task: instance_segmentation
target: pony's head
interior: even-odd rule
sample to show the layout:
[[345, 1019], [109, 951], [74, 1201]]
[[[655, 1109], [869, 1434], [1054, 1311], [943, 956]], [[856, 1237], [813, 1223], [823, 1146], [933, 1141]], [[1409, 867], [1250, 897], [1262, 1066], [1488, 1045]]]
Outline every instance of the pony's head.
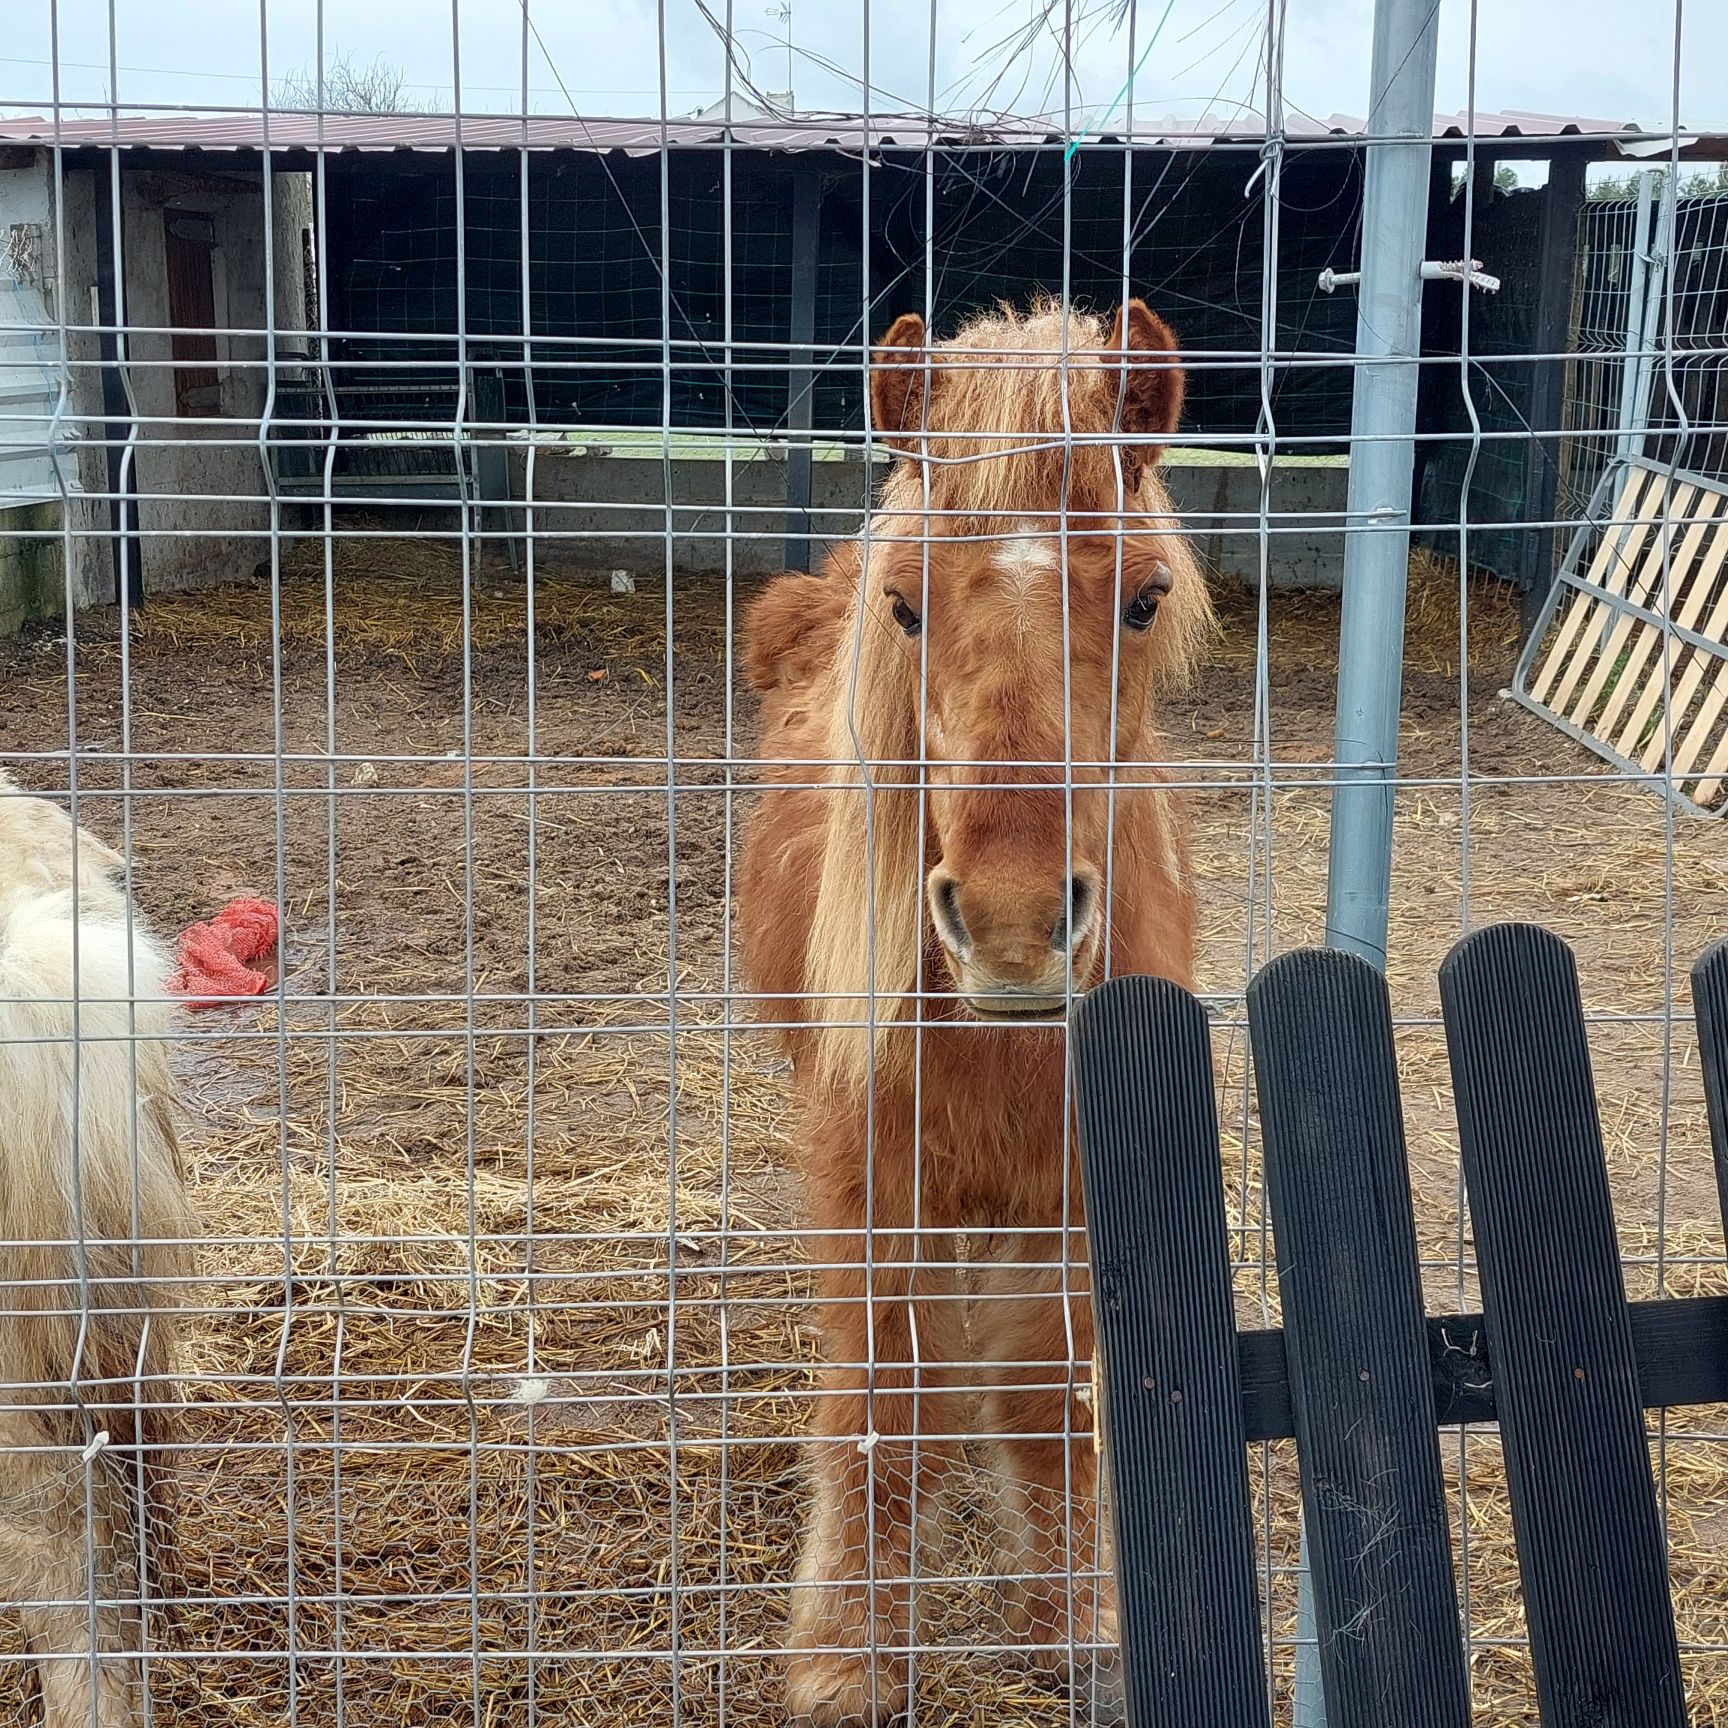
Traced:
[[[933, 348], [917, 316], [899, 318], [876, 353], [870, 398], [876, 427], [898, 452], [867, 534], [847, 563], [856, 579], [853, 609], [833, 666], [831, 755], [860, 762], [865, 792], [834, 796], [811, 948], [811, 983], [838, 1018], [858, 1020], [860, 1000], [873, 997], [879, 1027], [904, 1019], [921, 988], [953, 997], [955, 1012], [988, 1020], [1047, 1015], [1096, 976], [1112, 907], [1106, 904], [1111, 767], [1154, 755], [1157, 692], [1186, 674], [1210, 614], [1203, 578], [1173, 519], [1155, 464], [1180, 415], [1184, 382], [1170, 329], [1136, 299], [1109, 321], [1052, 305], [980, 319]], [[826, 1039], [822, 1063], [831, 1075], [856, 1074], [871, 1042], [844, 1034]]]

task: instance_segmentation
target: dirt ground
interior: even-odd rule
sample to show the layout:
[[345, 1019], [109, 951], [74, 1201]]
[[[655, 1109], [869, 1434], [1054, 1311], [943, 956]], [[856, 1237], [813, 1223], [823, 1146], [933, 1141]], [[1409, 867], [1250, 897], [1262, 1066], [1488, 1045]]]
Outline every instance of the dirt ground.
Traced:
[[[150, 1688], [167, 1721], [236, 1724], [778, 1721], [773, 1682], [799, 1499], [796, 1445], [812, 1356], [777, 1058], [758, 1032], [728, 1022], [728, 865], [752, 722], [747, 694], [728, 683], [725, 593], [711, 580], [676, 585], [670, 663], [662, 588], [617, 597], [580, 571], [542, 574], [529, 612], [520, 584], [489, 565], [464, 599], [449, 542], [341, 539], [327, 596], [322, 542], [293, 545], [278, 599], [258, 580], [149, 604], [123, 644], [112, 613], [80, 617], [71, 684], [65, 642], [43, 631], [0, 646], [0, 753], [32, 787], [61, 790], [74, 702], [84, 821], [131, 853], [140, 907], [170, 932], [247, 892], [284, 907], [284, 998], [197, 1015], [182, 1049], [188, 1166], [204, 1230], [178, 1529]], [[1725, 925], [1723, 832], [1605, 776], [1595, 759], [1500, 696], [1515, 657], [1516, 604], [1494, 587], [1472, 588], [1466, 675], [1460, 679], [1457, 577], [1423, 565], [1412, 588], [1390, 964], [1430, 1307], [1466, 1305], [1455, 1137], [1437, 1020], [1436, 965], [1467, 923], [1535, 918], [1578, 950], [1631, 1294], [1728, 1291], [1692, 1035], [1685, 969]], [[1203, 895], [1202, 986], [1212, 997], [1244, 1318], [1260, 1313], [1264, 1232], [1240, 1026], [1244, 977], [1270, 950], [1321, 938], [1334, 686], [1337, 601], [1277, 595], [1268, 603], [1270, 779], [1253, 768], [1256, 612], [1250, 596], [1222, 594], [1218, 650], [1169, 720], [1177, 752], [1208, 764], [1192, 800]], [[1728, 1445], [1718, 1411], [1674, 1412], [1658, 1444], [1695, 1719], [1728, 1724]], [[987, 1517], [958, 1516], [933, 1570], [923, 1635], [945, 1649], [921, 1662], [920, 1722], [999, 1724], [1066, 1721], [1065, 1701], [1000, 1657], [957, 1648], [998, 1638]], [[1448, 1435], [1480, 1721], [1535, 1722], [1496, 1439]], [[1272, 1515], [1273, 1623], [1289, 1633], [1292, 1475], [1282, 1453], [1255, 1475]], [[0, 1665], [0, 1722], [31, 1720], [26, 1668]], [[1471, 785], [1460, 797], [1463, 695]], [[682, 1271], [668, 1303], [670, 1241]]]

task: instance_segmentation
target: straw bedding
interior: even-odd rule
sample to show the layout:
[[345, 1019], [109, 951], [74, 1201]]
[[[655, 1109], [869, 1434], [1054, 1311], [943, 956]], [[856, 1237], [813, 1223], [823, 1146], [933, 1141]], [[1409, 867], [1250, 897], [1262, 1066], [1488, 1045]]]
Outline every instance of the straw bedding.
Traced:
[[[200, 1016], [181, 1051], [193, 1196], [204, 1226], [175, 1553], [161, 1570], [151, 1696], [177, 1724], [641, 1723], [778, 1720], [773, 1677], [800, 1502], [796, 1445], [815, 1350], [795, 1236], [779, 1063], [758, 1033], [725, 1029], [728, 697], [725, 595], [714, 581], [676, 586], [671, 733], [684, 764], [668, 831], [665, 596], [614, 596], [582, 571], [544, 571], [534, 593], [532, 723], [524, 593], [492, 560], [466, 601], [447, 542], [340, 540], [329, 590], [319, 540], [290, 547], [278, 611], [258, 581], [155, 602], [134, 622], [127, 705], [112, 619], [82, 619], [76, 657], [79, 745], [134, 753], [131, 840], [139, 899], [160, 928], [175, 929], [242, 891], [282, 900], [286, 997]], [[1594, 1030], [1598, 1080], [1633, 1295], [1726, 1288], [1683, 971], [1720, 926], [1721, 837], [1683, 819], [1673, 826], [1671, 943], [1664, 926], [1667, 818], [1655, 798], [1599, 779], [1546, 785], [1413, 787], [1399, 797], [1391, 982], [1401, 1014], [1435, 1015], [1435, 965], [1458, 931], [1466, 864], [1471, 919], [1537, 917], [1576, 944], [1592, 1011], [1681, 1015], [1664, 1091], [1661, 1026], [1634, 1020]], [[1281, 779], [1267, 805], [1249, 773], [1255, 607], [1226, 595], [1219, 651], [1172, 722], [1178, 748], [1221, 764], [1196, 802], [1207, 989], [1240, 992], [1253, 904], [1256, 949], [1320, 937], [1328, 789], [1298, 781], [1330, 749], [1336, 601], [1320, 595], [1271, 601], [1268, 721]], [[1469, 667], [1459, 680], [1456, 575], [1419, 564], [1413, 589], [1403, 764], [1412, 775], [1458, 773], [1462, 682], [1472, 768], [1489, 775], [1591, 774], [1583, 753], [1495, 696], [1515, 651], [1515, 603], [1494, 588], [1471, 588]], [[922, 1665], [920, 1721], [994, 1724], [1066, 1720], [1050, 1684], [996, 1653], [988, 1499], [980, 1486], [949, 1520], [923, 1634], [952, 1648]], [[1478, 1719], [1534, 1722], [1506, 1500], [1493, 1436], [1443, 1437], [1444, 1456], [1463, 1483]], [[1715, 1411], [1675, 1412], [1661, 1454], [1683, 1640], [1728, 1646], [1719, 1559], [1728, 1536], [1728, 1449]], [[1462, 1276], [1456, 1155], [1439, 1031], [1421, 1023], [1400, 1034], [1410, 1147], [1431, 1308], [1475, 1300]], [[1261, 1313], [1262, 1220], [1237, 1010], [1216, 1032], [1244, 1321]], [[65, 648], [42, 635], [0, 648], [0, 751], [65, 746]], [[1277, 1568], [1293, 1559], [1293, 1472], [1284, 1448], [1252, 1466]], [[1697, 1721], [1728, 1722], [1728, 1656], [1703, 1650], [1686, 1659]], [[118, 767], [87, 763], [85, 820], [119, 840]], [[27, 1666], [0, 1664], [0, 1720], [31, 1720]], [[537, 751], [533, 906], [528, 903], [529, 805], [520, 755]], [[1273, 1621], [1287, 1635], [1294, 1592], [1275, 1575]], [[666, 1037], [668, 977], [677, 977], [679, 1032]]]

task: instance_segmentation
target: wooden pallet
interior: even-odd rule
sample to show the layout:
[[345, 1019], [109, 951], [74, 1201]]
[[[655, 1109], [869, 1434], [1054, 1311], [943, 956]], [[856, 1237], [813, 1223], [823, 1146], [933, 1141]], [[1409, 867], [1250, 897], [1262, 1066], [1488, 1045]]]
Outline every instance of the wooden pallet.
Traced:
[[[1249, 987], [1249, 1014], [1284, 1326], [1280, 1331], [1236, 1330], [1206, 1011], [1169, 981], [1130, 976], [1104, 983], [1075, 1009], [1071, 1037], [1112, 1499], [1127, 1711], [1133, 1728], [1269, 1728], [1247, 1446], [1260, 1438], [1296, 1438], [1328, 1728], [1469, 1728], [1470, 1708], [1438, 1434], [1443, 1425], [1499, 1424], [1542, 1722], [1616, 1728], [1685, 1728], [1687, 1714], [1644, 1411], [1728, 1399], [1728, 1297], [1626, 1301], [1574, 957], [1561, 940], [1531, 925], [1497, 925], [1463, 939], [1444, 962], [1439, 980], [1484, 1312], [1432, 1317], [1424, 1312], [1389, 1001], [1382, 975], [1341, 951], [1297, 950], [1270, 963]], [[1728, 1212], [1728, 943], [1701, 959], [1692, 977], [1711, 1133]]]
[[1592, 525], [1579, 535], [1517, 670], [1513, 696], [1619, 766], [1640, 774], [1662, 775], [1674, 800], [1703, 814], [1728, 811], [1728, 485], [1637, 461], [1610, 472], [1598, 492]]

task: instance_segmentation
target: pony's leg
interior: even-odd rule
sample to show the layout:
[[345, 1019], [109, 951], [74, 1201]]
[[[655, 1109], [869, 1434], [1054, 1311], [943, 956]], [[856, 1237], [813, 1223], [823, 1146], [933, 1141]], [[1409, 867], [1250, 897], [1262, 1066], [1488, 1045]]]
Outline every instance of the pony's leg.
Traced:
[[[86, 1515], [84, 1471], [43, 1449], [39, 1432], [26, 1440], [14, 1433], [14, 1422], [0, 1422], [0, 1444], [22, 1446], [0, 1460], [0, 1594], [19, 1607], [25, 1638], [35, 1660], [43, 1703], [44, 1728], [130, 1728], [138, 1719], [135, 1659], [119, 1654], [127, 1649], [129, 1616], [116, 1601], [121, 1586], [104, 1517], [103, 1497], [112, 1490], [104, 1479], [97, 1482], [96, 1520]], [[92, 1574], [95, 1582], [95, 1607], [90, 1606]]]
[[[841, 1252], [819, 1275], [826, 1366], [819, 1381], [809, 1454], [810, 1494], [802, 1558], [795, 1581], [788, 1643], [787, 1700], [793, 1719], [824, 1728], [888, 1722], [905, 1708], [910, 1687], [916, 1540], [960, 1445], [965, 1395], [954, 1388], [959, 1326], [948, 1268], [917, 1269], [918, 1245], [910, 1233], [874, 1231], [866, 1267], [863, 1233], [824, 1244], [824, 1253]], [[951, 1249], [934, 1254], [927, 1238], [924, 1255], [952, 1263]]]
[[[69, 1590], [63, 1599], [72, 1605], [24, 1609], [22, 1616], [25, 1633], [36, 1662], [44, 1709], [44, 1728], [130, 1728], [138, 1719], [136, 1657], [120, 1654], [127, 1646], [122, 1610], [110, 1604], [99, 1604], [95, 1612], [97, 1661], [91, 1662], [91, 1611]], [[82, 1576], [82, 1564], [68, 1569], [68, 1576]], [[96, 1689], [92, 1701], [92, 1667]]]
[[1060, 1671], [1092, 1668], [1117, 1640], [1101, 1534], [1092, 1403], [1086, 1391], [1093, 1348], [1088, 1271], [1076, 1223], [1065, 1275], [1058, 1231], [1006, 1235], [993, 1240], [990, 1262], [981, 1268], [974, 1320], [975, 1373], [983, 1395], [982, 1424], [1002, 1486], [1012, 1536], [1018, 1547], [1018, 1575], [1003, 1593], [1012, 1631], [1027, 1644], [1034, 1664]]

